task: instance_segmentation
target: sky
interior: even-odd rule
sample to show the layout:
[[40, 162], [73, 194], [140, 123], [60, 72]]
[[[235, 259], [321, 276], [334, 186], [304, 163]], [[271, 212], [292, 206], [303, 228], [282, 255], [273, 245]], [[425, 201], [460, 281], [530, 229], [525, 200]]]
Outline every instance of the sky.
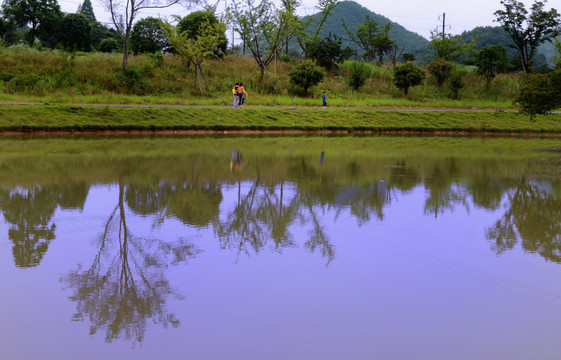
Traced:
[[[442, 31], [443, 14], [445, 14], [445, 31], [450, 34], [457, 35], [470, 30], [478, 26], [498, 26], [493, 15], [495, 11], [503, 8], [499, 0], [473, 0], [469, 1], [447, 0], [394, 0], [390, 1], [370, 0], [354, 0], [359, 4], [378, 14], [386, 17], [411, 31], [429, 39], [431, 30]], [[137, 20], [150, 16], [163, 17], [173, 14], [184, 16], [192, 11], [177, 5], [170, 9], [158, 9], [147, 10], [138, 15]], [[91, 0], [97, 20], [101, 22], [110, 22], [109, 15], [102, 6], [100, 0]], [[317, 0], [301, 0], [300, 15], [309, 15], [317, 12]], [[58, 0], [63, 12], [75, 12], [83, 0]], [[212, 4], [218, 3], [218, 12], [224, 9], [224, 4], [233, 0], [207, 0]], [[557, 0], [550, 0], [546, 5], [547, 9], [554, 7], [561, 11], [561, 2]], [[534, 1], [529, 0], [519, 0], [525, 3], [527, 10]]]

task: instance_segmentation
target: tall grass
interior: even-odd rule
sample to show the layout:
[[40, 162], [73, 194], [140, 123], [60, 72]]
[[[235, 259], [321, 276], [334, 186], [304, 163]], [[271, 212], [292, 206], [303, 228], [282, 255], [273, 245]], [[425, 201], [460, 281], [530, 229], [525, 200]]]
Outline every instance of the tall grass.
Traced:
[[517, 75], [498, 75], [487, 92], [485, 79], [476, 75], [472, 68], [460, 66], [455, 70], [462, 73], [466, 86], [459, 92], [460, 100], [451, 100], [450, 92], [445, 86], [440, 89], [429, 75], [422, 85], [411, 88], [407, 99], [393, 84], [391, 67], [366, 64], [367, 80], [357, 93], [348, 84], [352, 61], [345, 62], [327, 74], [322, 83], [310, 91], [309, 98], [296, 97], [291, 87], [289, 74], [295, 63], [277, 61], [276, 72], [272, 63], [268, 68], [268, 72], [262, 81], [255, 61], [251, 57], [230, 55], [221, 60], [209, 60], [202, 66], [209, 86], [201, 95], [195, 83], [194, 68], [183, 59], [174, 55], [166, 55], [163, 64], [157, 64], [147, 55], [130, 56], [129, 69], [124, 73], [121, 68], [122, 54], [84, 53], [71, 54], [55, 50], [41, 50], [20, 45], [0, 49], [0, 101], [9, 102], [76, 103], [111, 104], [145, 104], [227, 106], [231, 101], [231, 90], [235, 82], [243, 81], [249, 96], [246, 101], [247, 106], [321, 106], [321, 92], [326, 90], [330, 107], [356, 108], [367, 107], [420, 107], [481, 108], [512, 107], [511, 100], [518, 88], [519, 80]]

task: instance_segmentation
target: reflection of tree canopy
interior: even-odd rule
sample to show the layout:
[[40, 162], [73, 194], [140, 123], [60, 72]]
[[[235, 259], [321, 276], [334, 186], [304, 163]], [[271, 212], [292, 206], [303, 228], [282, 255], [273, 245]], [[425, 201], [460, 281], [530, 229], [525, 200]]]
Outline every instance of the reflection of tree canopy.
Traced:
[[71, 272], [61, 280], [74, 290], [71, 300], [77, 302], [77, 311], [73, 318], [81, 320], [87, 315], [91, 323], [89, 331], [93, 334], [105, 327], [106, 339], [109, 342], [122, 336], [140, 343], [143, 339], [148, 318], [165, 327], [169, 325], [178, 326], [179, 322], [173, 314], [167, 312], [166, 305], [167, 297], [175, 294], [163, 272], [165, 267], [169, 264], [181, 263], [196, 255], [197, 251], [189, 244], [182, 240], [175, 242], [166, 242], [155, 239], [134, 236], [128, 226], [124, 199], [125, 187], [120, 182], [118, 203], [108, 219], [100, 239], [99, 250], [90, 268], [84, 271], [80, 269]]
[[391, 186], [399, 189], [403, 191], [407, 191], [412, 189], [420, 183], [421, 179], [418, 173], [415, 169], [405, 164], [407, 163], [403, 160], [390, 166], [390, 173], [389, 182]]
[[[474, 176], [468, 184], [467, 187], [472, 195], [474, 204], [489, 210], [494, 210], [499, 207], [503, 195], [506, 189], [504, 182], [489, 174], [489, 164], [484, 163], [482, 166], [481, 173]], [[491, 166], [496, 166], [496, 164], [492, 164]]]
[[175, 216], [186, 224], [196, 226], [205, 226], [211, 223], [214, 219], [218, 217], [219, 207], [222, 200], [222, 195], [220, 187], [214, 184], [205, 184], [191, 183], [175, 184], [162, 184], [143, 186], [132, 186], [127, 188], [126, 195], [126, 199], [128, 204], [134, 212], [142, 215], [157, 214], [161, 216]]
[[215, 231], [220, 241], [221, 247], [235, 250], [239, 253], [250, 254], [251, 250], [258, 253], [269, 244], [269, 240], [272, 240], [272, 248], [276, 251], [282, 251], [282, 249], [296, 246], [288, 227], [296, 221], [303, 223], [311, 222], [312, 228], [309, 240], [304, 245], [312, 251], [318, 250], [330, 260], [334, 258], [334, 249], [327, 237], [324, 229], [320, 222], [320, 218], [316, 213], [315, 205], [317, 201], [308, 193], [297, 190], [293, 196], [287, 199], [284, 192], [285, 183], [281, 182], [278, 186], [262, 184], [257, 178], [246, 194], [241, 194], [241, 181], [238, 185], [238, 202], [233, 211], [228, 214], [226, 221], [220, 221], [215, 224]]
[[56, 196], [52, 191], [37, 186], [29, 189], [23, 189], [11, 190], [3, 189], [0, 193], [0, 205], [3, 211], [6, 221], [12, 224], [7, 235], [14, 244], [13, 249], [13, 253], [16, 265], [22, 267], [29, 267], [38, 265], [46, 252], [50, 243], [55, 237], [55, 224], [51, 220], [57, 206], [56, 200]]
[[425, 203], [425, 214], [432, 214], [436, 217], [448, 210], [453, 210], [455, 205], [460, 203], [467, 207], [466, 198], [466, 194], [464, 190], [461, 186], [454, 186], [453, 182], [457, 177], [458, 169], [454, 159], [449, 159], [444, 166], [437, 164], [433, 167], [432, 172], [424, 180], [425, 187], [430, 193]]
[[540, 254], [544, 258], [551, 261], [561, 262], [561, 201], [544, 188], [543, 184], [534, 183], [523, 179], [516, 189], [509, 193], [509, 207], [503, 217], [491, 228], [487, 229], [487, 238], [494, 242], [493, 248], [498, 254], [513, 248], [521, 238], [523, 250]]
[[12, 225], [8, 232], [8, 236], [14, 244], [13, 253], [16, 265], [22, 267], [29, 267], [38, 265], [46, 252], [50, 243], [55, 237], [55, 225], [51, 218], [59, 204], [62, 208], [82, 208], [89, 188], [83, 184], [70, 184], [64, 187], [47, 187], [35, 186], [31, 188], [0, 189], [0, 205], [6, 221]]

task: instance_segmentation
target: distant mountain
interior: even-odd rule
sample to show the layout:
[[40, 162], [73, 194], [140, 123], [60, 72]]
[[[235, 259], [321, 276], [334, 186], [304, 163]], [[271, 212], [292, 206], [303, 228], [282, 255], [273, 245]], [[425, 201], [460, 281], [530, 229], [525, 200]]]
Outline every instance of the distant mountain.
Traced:
[[[486, 27], [477, 27], [472, 30], [463, 32], [460, 36], [463, 43], [468, 43], [475, 39], [475, 44], [474, 49], [479, 50], [488, 46], [500, 45], [506, 48], [510, 58], [517, 56], [518, 52], [513, 46], [514, 44], [509, 34], [501, 26], [494, 27], [488, 26]], [[555, 50], [554, 46], [551, 43], [547, 42], [537, 48], [537, 53], [534, 58], [534, 66], [539, 67], [547, 64], [552, 65], [552, 60]]]
[[[425, 47], [430, 41], [417, 34], [407, 30], [402, 26], [394, 22], [383, 16], [377, 14], [360, 5], [353, 1], [342, 1], [335, 8], [325, 23], [319, 36], [327, 37], [330, 33], [336, 35], [343, 40], [342, 44], [343, 48], [347, 46], [358, 50], [358, 46], [352, 42], [342, 24], [342, 19], [344, 19], [347, 26], [351, 31], [356, 31], [358, 25], [363, 23], [367, 15], [372, 19], [381, 25], [388, 23], [392, 23], [392, 28], [390, 31], [390, 37], [397, 42], [400, 47], [405, 46], [404, 52], [413, 52], [417, 49]], [[320, 19], [320, 13], [309, 16], [313, 18]]]
[[[357, 26], [363, 23], [367, 15], [381, 25], [392, 22], [392, 28], [389, 35], [401, 47], [405, 47], [404, 53], [414, 53], [418, 63], [425, 64], [431, 61], [434, 56], [430, 41], [383, 16], [375, 13], [353, 1], [342, 1], [337, 6], [326, 21], [320, 33], [320, 37], [326, 37], [331, 33], [342, 39], [343, 48], [348, 46], [354, 49], [358, 49], [357, 45], [352, 42], [342, 24], [342, 18], [351, 31], [356, 31]], [[491, 45], [501, 45], [506, 48], [510, 57], [516, 56], [517, 51], [512, 47], [513, 43], [508, 33], [500, 26], [488, 26], [484, 27], [477, 27], [472, 30], [463, 32], [460, 36], [463, 43], [468, 43], [475, 39], [475, 49], [478, 50]], [[538, 48], [538, 53], [534, 59], [534, 65], [538, 67], [547, 64], [551, 65], [553, 55], [555, 50], [553, 45], [548, 42]], [[308, 16], [319, 20], [321, 15], [318, 13]]]

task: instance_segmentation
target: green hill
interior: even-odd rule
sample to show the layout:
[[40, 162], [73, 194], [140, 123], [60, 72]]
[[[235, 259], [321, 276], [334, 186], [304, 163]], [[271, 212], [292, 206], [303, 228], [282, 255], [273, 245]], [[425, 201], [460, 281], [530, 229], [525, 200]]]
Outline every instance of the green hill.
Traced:
[[[343, 1], [335, 8], [330, 16], [327, 20], [319, 36], [326, 37], [330, 33], [336, 35], [343, 40], [342, 47], [348, 46], [354, 49], [358, 49], [357, 45], [352, 42], [342, 24], [342, 19], [344, 19], [347, 26], [351, 31], [355, 31], [358, 25], [363, 23], [367, 15], [380, 24], [392, 23], [392, 28], [390, 31], [390, 37], [397, 42], [400, 47], [405, 47], [404, 52], [415, 52], [415, 50], [425, 47], [429, 43], [428, 40], [417, 34], [407, 30], [402, 26], [383, 16], [377, 14], [360, 5], [353, 1]], [[309, 16], [316, 19], [320, 19], [320, 13]]]

